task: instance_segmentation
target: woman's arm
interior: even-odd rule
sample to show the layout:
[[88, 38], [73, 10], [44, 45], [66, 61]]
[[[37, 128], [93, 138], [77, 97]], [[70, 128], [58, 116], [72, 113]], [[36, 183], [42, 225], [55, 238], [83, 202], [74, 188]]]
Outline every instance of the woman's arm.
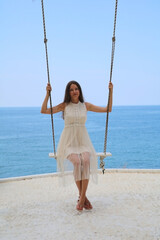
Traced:
[[[46, 91], [46, 95], [41, 108], [41, 113], [46, 114], [51, 114], [51, 108], [47, 108], [47, 105], [49, 97], [50, 91], [52, 90], [50, 84], [47, 84]], [[64, 111], [65, 105], [65, 103], [60, 103], [59, 105], [52, 107], [52, 112], [53, 114], [61, 111]]]
[[[107, 106], [105, 107], [96, 106], [90, 103], [86, 102], [85, 104], [87, 109], [87, 111], [100, 112], [107, 112]], [[111, 83], [109, 83], [109, 112], [113, 111], [112, 110], [113, 95], [113, 84]]]

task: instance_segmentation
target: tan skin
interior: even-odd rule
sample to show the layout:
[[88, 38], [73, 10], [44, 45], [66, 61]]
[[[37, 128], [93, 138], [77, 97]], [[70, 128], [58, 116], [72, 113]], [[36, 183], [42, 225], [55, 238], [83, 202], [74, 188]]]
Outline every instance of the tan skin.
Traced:
[[[86, 203], [90, 204], [89, 200], [87, 199], [86, 194], [87, 189], [89, 180], [88, 179], [84, 179], [86, 180], [76, 181], [76, 184], [79, 191], [79, 197], [80, 195], [79, 201], [78, 203], [80, 207], [84, 205], [84, 203]], [[49, 114], [51, 113], [51, 109], [46, 107], [48, 106], [47, 105], [49, 97], [50, 91], [52, 91], [51, 85], [49, 84], [47, 84], [46, 91], [46, 95], [41, 108], [41, 113], [45, 114]], [[77, 104], [79, 101], [79, 97], [80, 93], [78, 88], [76, 84], [71, 84], [70, 88], [70, 92], [71, 102]], [[85, 102], [86, 107], [87, 111], [98, 112], [107, 112], [107, 105], [106, 107], [102, 107], [91, 104], [92, 103]], [[65, 109], [66, 104], [64, 103], [60, 103], [60, 104], [53, 107], [52, 110], [53, 113], [57, 113], [61, 111], [64, 111]], [[112, 110], [112, 104], [113, 88], [113, 84], [111, 83], [109, 83], [110, 98], [109, 101], [109, 112], [113, 111]]]

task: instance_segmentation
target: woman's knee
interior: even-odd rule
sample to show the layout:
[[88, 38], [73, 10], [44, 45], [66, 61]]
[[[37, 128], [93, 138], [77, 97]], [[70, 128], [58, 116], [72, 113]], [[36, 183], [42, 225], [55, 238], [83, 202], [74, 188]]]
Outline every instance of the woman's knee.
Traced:
[[86, 153], [82, 153], [82, 162], [84, 166], [89, 166], [90, 164], [90, 155], [87, 151]]
[[69, 157], [69, 159], [73, 164], [76, 168], [77, 167], [81, 165], [81, 161], [78, 154], [71, 154]]

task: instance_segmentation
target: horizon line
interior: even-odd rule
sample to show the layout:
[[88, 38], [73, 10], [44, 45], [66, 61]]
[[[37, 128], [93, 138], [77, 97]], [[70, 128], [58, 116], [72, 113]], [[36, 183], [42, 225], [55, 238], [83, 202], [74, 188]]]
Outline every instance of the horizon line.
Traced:
[[[113, 108], [116, 107], [140, 107], [145, 106], [143, 107], [148, 106], [160, 106], [160, 104], [149, 104], [151, 105], [147, 104], [142, 104], [144, 105], [116, 105], [112, 106]], [[41, 106], [0, 106], [0, 108], [41, 108]], [[103, 105], [98, 105], [101, 106], [105, 106]]]

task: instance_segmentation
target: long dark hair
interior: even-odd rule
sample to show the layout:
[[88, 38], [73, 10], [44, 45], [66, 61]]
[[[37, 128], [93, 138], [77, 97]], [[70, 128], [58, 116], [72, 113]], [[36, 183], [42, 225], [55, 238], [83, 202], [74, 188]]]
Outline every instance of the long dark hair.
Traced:
[[83, 103], [84, 101], [83, 95], [81, 87], [79, 83], [73, 80], [69, 82], [68, 82], [67, 86], [66, 86], [64, 99], [63, 103], [69, 103], [71, 101], [70, 92], [70, 87], [73, 83], [74, 84], [77, 86], [80, 93], [79, 97], [79, 101]]
[[[65, 92], [64, 99], [63, 103], [69, 104], [71, 102], [70, 91], [70, 87], [73, 83], [74, 84], [77, 86], [80, 93], [79, 97], [79, 101], [83, 103], [84, 101], [84, 99], [81, 87], [79, 83], [74, 80], [73, 80], [69, 82], [68, 83], [66, 86]], [[64, 112], [62, 112], [62, 116], [64, 120]]]

